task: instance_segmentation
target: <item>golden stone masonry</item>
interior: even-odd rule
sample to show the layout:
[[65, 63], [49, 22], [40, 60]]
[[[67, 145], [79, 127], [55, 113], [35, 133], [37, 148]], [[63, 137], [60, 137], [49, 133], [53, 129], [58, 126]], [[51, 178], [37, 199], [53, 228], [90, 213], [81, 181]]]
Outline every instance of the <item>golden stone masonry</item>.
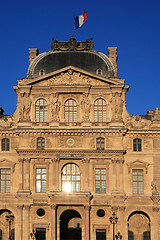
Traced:
[[17, 109], [13, 115], [4, 115], [2, 105], [0, 111], [0, 240], [27, 240], [31, 239], [42, 240], [111, 240], [115, 239], [134, 240], [158, 240], [160, 233], [160, 214], [159, 210], [160, 190], [160, 112], [157, 107], [156, 110], [148, 111], [146, 115], [130, 115], [126, 109], [126, 94], [129, 88], [121, 78], [117, 76], [117, 47], [108, 47], [108, 56], [94, 49], [92, 39], [85, 41], [78, 41], [72, 36], [68, 42], [62, 42], [52, 39], [51, 50], [40, 54], [38, 49], [29, 49], [29, 59], [30, 63], [26, 77], [18, 81], [18, 85], [14, 87], [17, 97]]

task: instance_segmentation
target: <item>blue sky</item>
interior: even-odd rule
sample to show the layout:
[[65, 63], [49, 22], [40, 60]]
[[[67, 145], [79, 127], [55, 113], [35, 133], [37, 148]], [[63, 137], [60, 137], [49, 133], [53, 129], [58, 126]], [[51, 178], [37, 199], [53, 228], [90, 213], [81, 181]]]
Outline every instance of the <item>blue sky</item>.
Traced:
[[130, 85], [130, 89], [127, 95], [127, 103], [126, 101], [127, 110], [132, 114], [146, 114], [147, 110], [154, 110], [157, 105], [160, 109], [160, 75], [159, 77], [160, 64], [160, 1], [156, 0], [109, 0], [88, 0], [84, 1], [62, 0], [22, 0], [7, 0], [1, 2], [0, 23], [1, 27], [0, 50], [1, 54], [0, 65], [1, 72], [0, 79], [1, 77], [0, 105], [5, 110], [5, 114], [12, 114], [16, 109], [16, 95], [12, 87], [17, 85], [17, 81], [26, 76], [29, 63], [28, 57], [29, 53], [29, 48], [39, 48], [40, 53], [50, 49], [52, 38], [61, 41], [67, 41], [73, 33], [73, 16], [79, 15], [85, 11], [88, 11], [88, 19], [84, 25], [75, 31], [75, 36], [78, 41], [83, 41], [93, 37], [94, 49], [107, 54], [107, 47], [118, 46], [118, 74], [122, 79], [126, 79], [126, 85]]

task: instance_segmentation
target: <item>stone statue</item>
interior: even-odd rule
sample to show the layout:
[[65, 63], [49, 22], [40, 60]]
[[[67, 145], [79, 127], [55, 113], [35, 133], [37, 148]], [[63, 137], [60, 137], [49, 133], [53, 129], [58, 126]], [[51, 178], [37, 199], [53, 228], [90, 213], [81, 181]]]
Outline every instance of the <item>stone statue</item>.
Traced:
[[112, 106], [111, 104], [112, 114], [112, 121], [122, 121], [123, 104], [124, 101], [121, 99], [121, 94], [116, 92], [113, 96], [111, 102]]
[[26, 121], [30, 121], [30, 113], [29, 115], [31, 106], [31, 101], [28, 93], [24, 93], [23, 95], [19, 100], [19, 116], [20, 120]]
[[88, 93], [83, 93], [83, 99], [81, 103], [81, 105], [83, 112], [83, 119], [81, 120], [85, 121], [89, 121], [90, 106], [90, 102], [88, 97]]
[[51, 109], [52, 115], [52, 121], [59, 121], [59, 113], [61, 104], [58, 98], [58, 94], [56, 93], [52, 95], [51, 106], [52, 111]]
[[154, 178], [152, 182], [151, 183], [152, 191], [152, 195], [157, 195], [158, 193], [157, 186], [157, 182], [155, 178]]

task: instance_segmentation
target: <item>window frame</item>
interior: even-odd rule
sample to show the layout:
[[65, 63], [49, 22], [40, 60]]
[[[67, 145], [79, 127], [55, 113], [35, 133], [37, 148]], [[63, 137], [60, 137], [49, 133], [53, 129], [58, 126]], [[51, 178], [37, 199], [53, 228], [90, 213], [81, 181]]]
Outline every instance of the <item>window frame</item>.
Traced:
[[[144, 169], [140, 168], [133, 168], [132, 171], [132, 194], [135, 195], [144, 195]], [[137, 171], [137, 173], [136, 175], [133, 175], [133, 171]], [[140, 187], [140, 183], [142, 183], [142, 192], [140, 188]], [[133, 178], [133, 177], [136, 176], [137, 178], [135, 182]], [[142, 172], [141, 176], [139, 173], [138, 175], [138, 171], [142, 171]], [[139, 179], [142, 175], [143, 180], [142, 181]], [[136, 192], [133, 190], [136, 188]], [[136, 186], [136, 187], [134, 187], [134, 183]]]
[[[99, 123], [105, 123], [106, 121], [107, 109], [107, 105], [106, 100], [105, 100], [102, 98], [97, 98], [94, 102], [94, 122]], [[102, 101], [101, 105], [100, 102], [100, 101]]]
[[[95, 182], [94, 180], [95, 184], [95, 193], [100, 194], [106, 194], [107, 190], [107, 168], [104, 166], [95, 166], [94, 172], [94, 176]], [[100, 175], [100, 181], [99, 179], [100, 183], [100, 190], [98, 193], [96, 189], [97, 189], [96, 184], [98, 181], [96, 178], [97, 175]], [[105, 182], [105, 190], [103, 193], [102, 188], [102, 182]], [[96, 168], [98, 170], [99, 169], [100, 170], [100, 174], [96, 174]], [[105, 170], [105, 174], [102, 174], [101, 175], [101, 170]], [[101, 176], [104, 176], [105, 175], [105, 181], [103, 180]]]
[[133, 139], [133, 152], [142, 152], [142, 139], [138, 138], [134, 138], [136, 139]]
[[[77, 193], [81, 192], [81, 173], [80, 168], [78, 164], [71, 162], [70, 162], [66, 163], [66, 164], [62, 166], [61, 171], [61, 188], [62, 192], [66, 192], [65, 191], [63, 184], [67, 183], [65, 182], [70, 182], [71, 184], [71, 192], [73, 193]], [[72, 167], [71, 169], [71, 164], [73, 167], [73, 165], [77, 167], [79, 169], [79, 173], [77, 174], [73, 174], [72, 170], [73, 171]], [[64, 168], [66, 168], [68, 164], [69, 166], [70, 164], [70, 168], [71, 172], [68, 174], [63, 174]], [[64, 179], [62, 179], [64, 175], [65, 177], [66, 175], [66, 180]], [[72, 176], [75, 176], [75, 180], [72, 179]], [[76, 179], [76, 176], [79, 176], [79, 179]], [[73, 186], [73, 182], [74, 184], [76, 186]], [[70, 181], [69, 179], [70, 177]]]
[[[11, 193], [11, 173], [12, 175], [11, 167], [2, 167], [4, 168], [0, 168], [0, 193]], [[6, 184], [7, 180], [6, 182], [6, 176], [9, 175], [10, 176], [9, 183], [9, 191], [6, 190], [7, 189]], [[8, 174], [7, 175], [5, 171], [5, 174], [2, 175], [1, 170], [10, 170], [10, 173]], [[1, 191], [2, 183], [2, 181], [5, 182], [5, 187], [5, 191]], [[1, 175], [2, 176], [5, 175], [5, 179], [1, 179]]]
[[[35, 122], [40, 123], [44, 123], [48, 122], [48, 104], [47, 100], [43, 98], [40, 98], [36, 100], [35, 105]], [[43, 104], [41, 106], [41, 100], [43, 100]]]
[[[99, 137], [97, 138], [96, 139], [96, 150], [104, 150], [105, 148], [105, 138], [103, 137]], [[99, 148], [98, 146], [99, 144]]]
[[[41, 137], [38, 137], [37, 139], [37, 150], [45, 150], [45, 138]], [[40, 145], [39, 147], [38, 145], [39, 143]]]
[[[77, 117], [78, 113], [77, 108], [78, 110], [77, 101], [75, 99], [71, 98], [70, 98], [66, 100], [64, 104], [64, 121], [67, 123], [76, 123], [77, 121]], [[73, 104], [69, 105], [71, 101], [71, 103]]]
[[[8, 138], [2, 138], [1, 141], [1, 151], [10, 151], [10, 139]], [[3, 143], [3, 141], [4, 141], [4, 142]]]
[[[46, 193], [47, 191], [47, 169], [48, 168], [44, 167], [40, 166], [42, 167], [36, 167], [35, 170], [35, 192], [38, 193]], [[44, 183], [45, 181], [45, 191], [42, 191], [43, 187], [42, 184], [43, 180], [42, 176], [43, 176], [42, 172], [42, 168], [44, 170], [45, 169], [46, 170], [45, 175], [46, 177]], [[37, 191], [37, 182], [40, 181], [40, 191]], [[41, 169], [41, 174], [37, 174], [37, 169]], [[42, 177], [39, 179], [37, 179], [37, 175], [40, 175]]]

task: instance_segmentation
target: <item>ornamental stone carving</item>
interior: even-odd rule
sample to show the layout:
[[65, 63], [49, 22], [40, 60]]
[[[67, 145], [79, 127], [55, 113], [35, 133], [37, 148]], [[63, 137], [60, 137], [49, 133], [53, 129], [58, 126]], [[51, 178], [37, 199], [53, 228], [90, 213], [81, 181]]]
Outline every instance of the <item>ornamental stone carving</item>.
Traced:
[[85, 41], [76, 41], [76, 40], [72, 34], [72, 37], [70, 38], [68, 42], [62, 41], [58, 41], [53, 38], [52, 41], [51, 45], [51, 49], [54, 51], [87, 51], [92, 50], [94, 46], [93, 43], [92, 38], [89, 39]]
[[116, 94], [115, 92], [112, 96], [111, 102], [112, 116], [112, 121], [122, 121], [123, 105], [124, 102], [121, 97], [121, 93], [116, 92]]
[[61, 104], [58, 98], [58, 94], [56, 93], [54, 94], [52, 94], [51, 105], [52, 119], [52, 121], [59, 121], [59, 113]]
[[88, 93], [83, 93], [83, 99], [81, 103], [81, 106], [83, 111], [83, 115], [82, 120], [85, 121], [89, 121], [90, 106], [90, 102], [88, 97]]
[[30, 97], [28, 93], [24, 93], [24, 94], [21, 95], [23, 96], [19, 96], [18, 106], [19, 110], [19, 120], [22, 121], [30, 121], [30, 115], [31, 101]]

